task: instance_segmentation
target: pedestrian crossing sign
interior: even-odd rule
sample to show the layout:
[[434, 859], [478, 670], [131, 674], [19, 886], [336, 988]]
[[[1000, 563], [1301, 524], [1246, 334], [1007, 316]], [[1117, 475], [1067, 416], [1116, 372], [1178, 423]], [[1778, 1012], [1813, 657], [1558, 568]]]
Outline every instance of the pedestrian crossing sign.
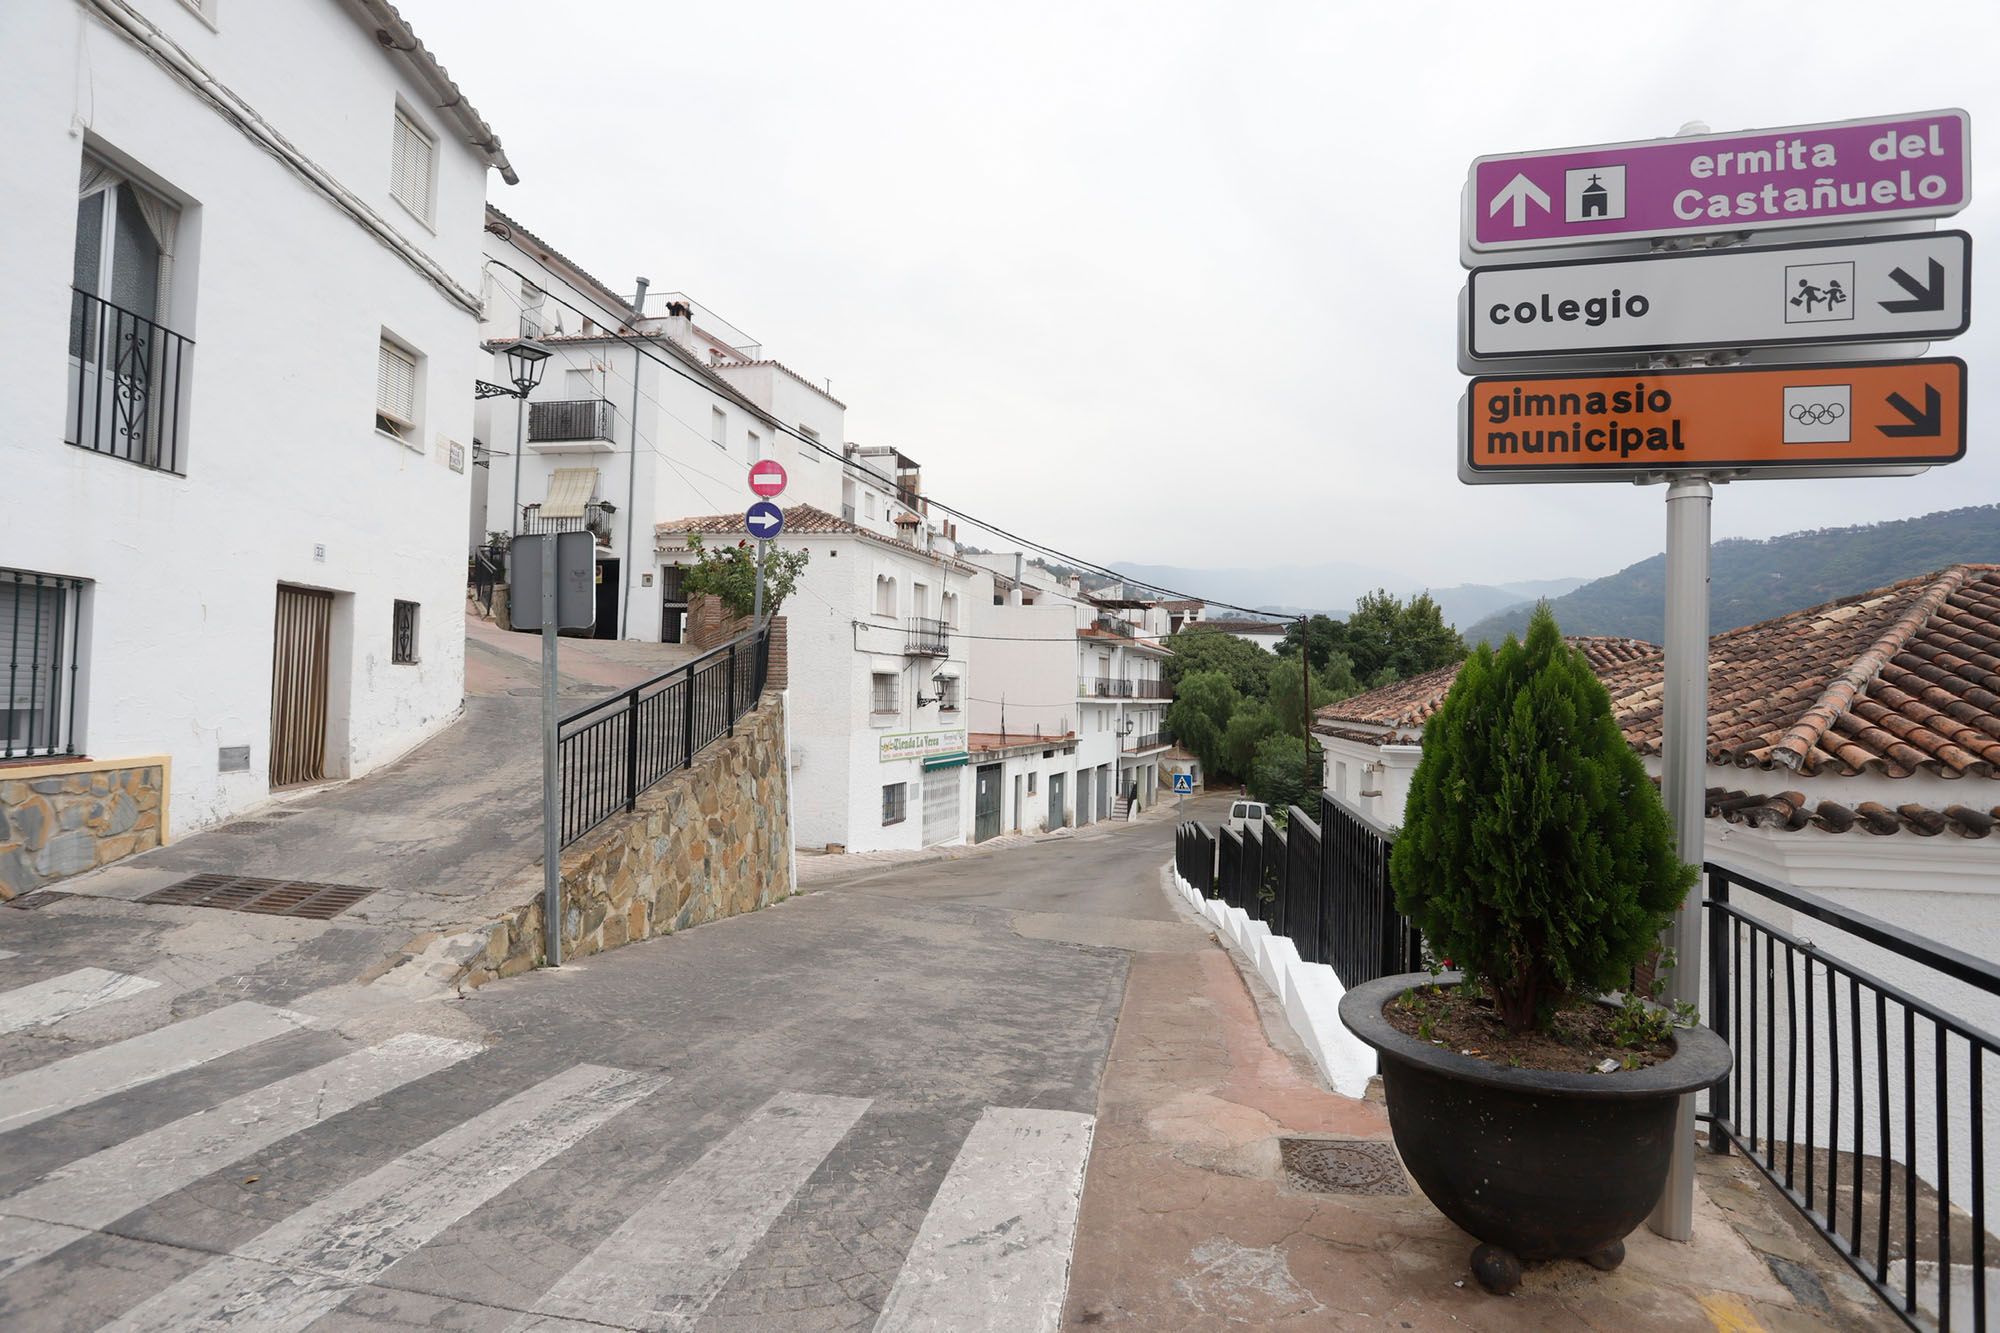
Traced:
[[1178, 795], [1192, 794], [1193, 790], [1193, 779], [1191, 773], [1175, 773], [1173, 777], [1173, 791]]

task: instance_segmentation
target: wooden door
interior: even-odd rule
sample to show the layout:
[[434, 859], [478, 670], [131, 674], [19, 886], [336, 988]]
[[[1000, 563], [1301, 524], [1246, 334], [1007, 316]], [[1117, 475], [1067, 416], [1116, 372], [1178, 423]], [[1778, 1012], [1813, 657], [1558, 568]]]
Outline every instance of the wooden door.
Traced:
[[327, 592], [281, 585], [277, 588], [269, 756], [270, 782], [273, 788], [320, 780], [324, 778], [333, 595]]

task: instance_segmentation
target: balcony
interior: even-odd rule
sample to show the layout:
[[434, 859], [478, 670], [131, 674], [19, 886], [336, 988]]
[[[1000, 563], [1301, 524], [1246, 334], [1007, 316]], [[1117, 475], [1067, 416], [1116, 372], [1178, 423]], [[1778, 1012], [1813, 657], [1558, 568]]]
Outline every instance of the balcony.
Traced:
[[1125, 753], [1134, 753], [1161, 748], [1171, 743], [1171, 736], [1163, 731], [1156, 731], [1123, 737], [1121, 748]]
[[592, 500], [586, 505], [584, 515], [577, 517], [543, 518], [540, 503], [522, 505], [522, 521], [521, 534], [526, 535], [539, 535], [565, 532], [586, 531], [593, 533], [599, 545], [609, 545], [612, 531], [612, 516], [617, 511], [614, 503]]
[[185, 473], [182, 438], [193, 341], [82, 290], [72, 288], [66, 443], [174, 475]]
[[1167, 700], [1173, 698], [1171, 688], [1165, 681], [1147, 679], [1137, 680], [1104, 677], [1086, 678], [1080, 682], [1080, 695], [1105, 699], [1128, 699]]
[[604, 399], [532, 401], [529, 405], [528, 442], [539, 453], [611, 452], [612, 405]]
[[944, 620], [925, 617], [913, 617], [907, 622], [904, 655], [915, 657], [949, 657], [949, 627]]

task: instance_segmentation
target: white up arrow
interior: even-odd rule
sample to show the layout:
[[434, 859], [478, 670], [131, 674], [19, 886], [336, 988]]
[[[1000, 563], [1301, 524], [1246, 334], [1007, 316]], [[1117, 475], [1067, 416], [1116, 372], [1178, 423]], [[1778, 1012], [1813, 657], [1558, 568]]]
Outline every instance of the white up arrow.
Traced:
[[1526, 224], [1528, 203], [1532, 200], [1537, 207], [1545, 211], [1550, 207], [1550, 197], [1523, 174], [1517, 173], [1504, 188], [1495, 195], [1489, 208], [1489, 215], [1498, 214], [1502, 207], [1510, 203], [1513, 207], [1512, 226], [1521, 227]]

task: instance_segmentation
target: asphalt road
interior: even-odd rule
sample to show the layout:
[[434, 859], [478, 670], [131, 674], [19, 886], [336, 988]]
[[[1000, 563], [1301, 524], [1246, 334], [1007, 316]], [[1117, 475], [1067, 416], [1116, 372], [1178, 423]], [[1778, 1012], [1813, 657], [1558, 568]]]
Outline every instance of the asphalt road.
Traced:
[[[1134, 950], [1202, 949], [1206, 933], [1178, 918], [1159, 882], [1174, 825], [1144, 821], [952, 861], [870, 873], [756, 913], [483, 988], [464, 1000], [409, 997], [340, 979], [340, 927], [73, 898], [31, 913], [1, 912], [0, 1095], [0, 1326], [10, 1330], [351, 1328], [1038, 1329], [1057, 1320], [1102, 1074]], [[1222, 799], [1189, 802], [1189, 814], [1214, 821]]]

